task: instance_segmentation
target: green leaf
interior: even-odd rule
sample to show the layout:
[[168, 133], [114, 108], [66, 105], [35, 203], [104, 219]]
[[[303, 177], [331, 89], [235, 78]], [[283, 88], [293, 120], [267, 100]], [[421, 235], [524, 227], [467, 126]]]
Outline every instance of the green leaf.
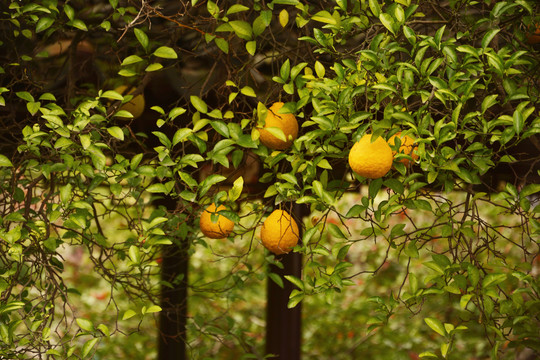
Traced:
[[316, 61], [314, 67], [316, 73], [319, 78], [323, 78], [325, 75], [325, 68], [323, 64], [318, 61]]
[[304, 299], [304, 293], [302, 292], [293, 292], [295, 291], [291, 292], [291, 295], [289, 300], [287, 306], [289, 309], [293, 308]]
[[54, 19], [49, 17], [41, 17], [38, 22], [36, 26], [36, 33], [42, 32], [43, 31], [47, 29], [54, 23]]
[[518, 108], [517, 110], [514, 111], [513, 116], [513, 124], [515, 132], [519, 135], [523, 129], [525, 124], [525, 121], [522, 115], [521, 110], [520, 112]]
[[0, 154], [0, 167], [12, 167], [13, 165], [11, 161], [4, 155]]
[[227, 10], [226, 15], [230, 15], [236, 13], [245, 11], [250, 10], [250, 8], [244, 5], [238, 4], [234, 4], [236, 5], [233, 5]]
[[252, 32], [253, 34], [252, 29], [250, 24], [245, 21], [237, 20], [233, 20], [228, 23], [232, 28], [238, 37], [239, 37], [246, 40], [251, 40]]
[[412, 258], [417, 258], [419, 257], [419, 253], [416, 245], [416, 241], [412, 241], [406, 246], [404, 251], [406, 255]]
[[285, 82], [289, 79], [290, 73], [290, 60], [287, 58], [285, 62], [282, 65], [280, 69], [280, 78]]
[[297, 0], [273, 0], [272, 2], [273, 4], [290, 5], [295, 6], [299, 4], [299, 1]]
[[496, 28], [495, 29], [491, 29], [488, 31], [487, 31], [482, 40], [481, 45], [483, 49], [487, 49], [486, 48], [492, 40], [497, 34], [502, 29]]
[[195, 95], [191, 95], [190, 98], [191, 103], [196, 109], [198, 111], [205, 114], [208, 112], [208, 108], [207, 105], [202, 99]]
[[72, 21], [73, 20], [75, 16], [75, 12], [73, 8], [70, 5], [66, 4], [64, 6], [64, 12], [70, 21]]
[[245, 86], [239, 90], [244, 95], [251, 97], [256, 97], [256, 94], [254, 90], [249, 86]]
[[286, 27], [289, 21], [289, 14], [287, 10], [288, 9], [282, 9], [280, 12], [278, 17], [280, 25], [284, 28]]
[[229, 50], [229, 43], [223, 38], [217, 38], [216, 37], [215, 42], [219, 49], [223, 51], [226, 54], [228, 54]]
[[446, 331], [443, 325], [438, 319], [434, 318], [426, 317], [428, 318], [424, 318], [424, 320], [429, 327], [437, 333], [441, 335], [442, 336], [446, 336]]
[[328, 24], [336, 25], [337, 23], [336, 19], [328, 12], [328, 11], [324, 10], [318, 12], [311, 17], [312, 20]]
[[164, 194], [168, 193], [167, 189], [165, 185], [166, 184], [157, 183], [155, 184], [153, 184], [146, 188], [146, 192], [147, 191], [151, 193], [164, 193]]
[[163, 65], [159, 63], [154, 63], [149, 65], [145, 68], [145, 72], [151, 72], [161, 70], [163, 67]]
[[482, 102], [481, 109], [482, 113], [485, 113], [486, 110], [496, 104], [497, 104], [497, 100], [498, 94], [494, 94], [486, 96]]
[[245, 48], [246, 46], [246, 50], [251, 56], [255, 55], [256, 51], [256, 42], [257, 41], [254, 40], [246, 42]]
[[110, 331], [108, 327], [104, 324], [101, 324], [97, 326], [97, 329], [103, 333], [106, 337], [110, 337]]
[[368, 3], [369, 3], [369, 7], [371, 11], [375, 17], [379, 17], [381, 13], [381, 9], [379, 4], [377, 0], [369, 0]]
[[138, 247], [134, 245], [131, 245], [128, 251], [129, 257], [132, 262], [138, 264], [140, 261], [140, 251]]
[[83, 21], [79, 19], [76, 19], [69, 23], [68, 24], [80, 30], [84, 31], [88, 31], [88, 29], [86, 25]]
[[258, 36], [263, 33], [266, 28], [269, 24], [267, 23], [262, 15], [261, 15], [254, 19], [252, 26], [253, 28], [253, 32], [255, 36]]
[[230, 133], [229, 128], [225, 122], [216, 120], [214, 120], [210, 122], [211, 126], [220, 134], [225, 137], [229, 137], [230, 135]]
[[174, 49], [171, 48], [166, 46], [162, 46], [155, 50], [153, 54], [158, 57], [162, 58], [171, 59], [176, 59], [179, 57], [178, 56]]
[[426, 351], [419, 354], [420, 359], [421, 358], [428, 357], [438, 358], [438, 356], [432, 352]]
[[346, 237], [338, 226], [334, 224], [330, 223], [328, 225], [328, 230], [331, 235], [336, 238], [341, 239], [346, 239]]
[[486, 275], [482, 282], [482, 286], [484, 289], [491, 286], [495, 286], [505, 281], [507, 277], [507, 275], [503, 273], [498, 273], [500, 274], [490, 274]]
[[89, 340], [83, 345], [82, 352], [82, 357], [85, 358], [90, 355], [90, 353], [96, 344], [99, 340], [99, 338], [94, 338]]
[[112, 126], [114, 127], [107, 128], [107, 131], [114, 137], [122, 141], [124, 140], [124, 134], [121, 128], [117, 126]]
[[178, 144], [178, 143], [186, 140], [189, 135], [193, 133], [192, 129], [188, 128], [180, 128], [182, 129], [178, 129], [173, 136], [172, 143], [173, 146]]
[[72, 185], [68, 183], [68, 184], [65, 185], [60, 187], [59, 196], [60, 194], [60, 200], [63, 204], [67, 204], [71, 199], [72, 195]]
[[235, 180], [232, 187], [229, 191], [229, 200], [232, 201], [236, 201], [240, 196], [242, 192], [244, 183], [244, 179], [241, 175], [239, 178]]
[[199, 194], [200, 196], [204, 196], [212, 186], [216, 184], [225, 180], [226, 180], [226, 176], [216, 174], [212, 174], [205, 179], [201, 182], [199, 190]]
[[122, 61], [121, 65], [124, 66], [132, 64], [137, 63], [144, 60], [142, 58], [136, 55], [131, 55], [127, 57]]
[[161, 312], [162, 310], [162, 308], [160, 306], [156, 305], [152, 305], [146, 309], [145, 313], [152, 313]]
[[520, 195], [521, 198], [524, 198], [533, 194], [540, 192], [540, 184], [530, 184], [528, 185], [527, 185], [521, 190]]
[[27, 109], [31, 115], [35, 115], [39, 110], [41, 105], [40, 102], [28, 102], [26, 105]]
[[389, 14], [385, 13], [381, 13], [379, 17], [379, 19], [384, 26], [393, 34], [395, 35], [394, 26], [394, 21], [393, 17]]
[[303, 244], [306, 245], [309, 243], [314, 234], [318, 231], [317, 227], [313, 227], [308, 230], [303, 234], [302, 241]]
[[82, 318], [77, 318], [76, 321], [79, 327], [83, 330], [88, 332], [92, 332], [94, 330], [94, 326], [92, 322], [90, 320]]
[[29, 102], [33, 102], [35, 101], [33, 96], [28, 92], [24, 91], [20, 91], [22, 92], [16, 92], [16, 96], [24, 100]]
[[471, 294], [464, 294], [460, 299], [460, 308], [464, 310], [471, 299], [473, 295]]
[[132, 317], [136, 315], [136, 312], [130, 309], [131, 310], [127, 310], [124, 314], [122, 318], [122, 320], [126, 320], [131, 318]]
[[276, 283], [279, 287], [283, 289], [284, 287], [283, 279], [277, 274], [273, 273], [268, 273], [269, 278]]
[[106, 91], [101, 94], [101, 98], [104, 98], [109, 99], [122, 101], [124, 98], [123, 96], [116, 91], [111, 90], [107, 90], [109, 91]]
[[297, 287], [301, 290], [303, 291], [305, 287], [303, 281], [297, 277], [296, 277], [292, 275], [284, 275], [285, 280], [286, 279]]
[[124, 68], [119, 71], [118, 70], [118, 75], [125, 77], [131, 77], [137, 75], [137, 74], [138, 73], [131, 69]]
[[146, 51], [147, 50], [149, 45], [149, 39], [145, 32], [142, 30], [138, 28], [134, 28], [134, 32], [137, 39]]

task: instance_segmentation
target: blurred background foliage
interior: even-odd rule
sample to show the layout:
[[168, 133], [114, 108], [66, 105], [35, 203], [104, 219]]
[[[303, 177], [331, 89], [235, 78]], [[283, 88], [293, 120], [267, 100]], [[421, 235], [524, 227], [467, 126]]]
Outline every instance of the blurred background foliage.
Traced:
[[[190, 358], [264, 358], [265, 281], [295, 284], [288, 306], [303, 304], [303, 356], [342, 359], [366, 356], [373, 358], [505, 358], [538, 355], [539, 291], [538, 287], [540, 123], [538, 87], [539, 5], [533, 1], [410, 1], [229, 1], [11, 0], [0, 3], [0, 187], [0, 338], [1, 358], [155, 358], [158, 316], [186, 311], [187, 335], [180, 330]], [[281, 261], [263, 249], [258, 240], [258, 224], [276, 207], [290, 210], [294, 204], [306, 206], [310, 215], [302, 220], [302, 243], [294, 251], [303, 254], [303, 277], [268, 274], [268, 266]], [[389, 175], [371, 181], [351, 173], [346, 160], [351, 145], [368, 131], [386, 139], [400, 131], [416, 139], [418, 159], [409, 167], [396, 159]], [[297, 115], [301, 134], [288, 151], [272, 151], [259, 143], [257, 129], [269, 105], [283, 100], [285, 110]], [[236, 223], [235, 234], [225, 241], [209, 241], [198, 232], [198, 214], [210, 201], [229, 205], [227, 216]], [[185, 289], [189, 296], [182, 299], [167, 299], [162, 289]], [[142, 94], [146, 100], [141, 115], [127, 104]], [[171, 250], [181, 266], [191, 266], [166, 273]]]

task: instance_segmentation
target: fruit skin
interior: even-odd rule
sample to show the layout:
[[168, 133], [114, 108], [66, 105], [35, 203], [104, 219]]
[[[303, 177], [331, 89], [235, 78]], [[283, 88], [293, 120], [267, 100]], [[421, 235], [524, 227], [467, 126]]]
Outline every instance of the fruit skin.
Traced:
[[[284, 150], [290, 147], [298, 135], [298, 123], [295, 116], [292, 114], [278, 114], [278, 111], [283, 107], [284, 103], [282, 102], [275, 102], [268, 110], [264, 127], [257, 130], [260, 132], [260, 142], [269, 148], [275, 150]], [[276, 137], [268, 131], [265, 128], [280, 128], [283, 132], [287, 140], [286, 142]]]
[[284, 254], [290, 252], [295, 245], [299, 242], [299, 229], [297, 224], [288, 212], [281, 210], [274, 210], [266, 219], [262, 226], [260, 235], [263, 246], [276, 255]]
[[[125, 110], [129, 112], [133, 115], [133, 119], [137, 119], [143, 114], [145, 107], [145, 99], [143, 94], [138, 94], [140, 95], [135, 96], [128, 102], [122, 105], [118, 110]], [[113, 90], [122, 95], [126, 95], [131, 94], [135, 90], [134, 88], [128, 89], [127, 85], [122, 85]], [[124, 119], [129, 120], [123, 117], [119, 117], [120, 119]]]
[[[399, 132], [389, 138], [388, 143], [392, 148], [394, 148], [396, 136], [400, 138], [400, 142], [401, 144], [398, 151], [392, 150], [393, 156], [394, 156], [399, 152], [410, 156], [415, 162], [419, 157], [416, 152], [417, 148], [414, 144], [415, 140], [411, 137], [407, 135], [403, 135]], [[411, 165], [411, 160], [406, 158], [398, 160], [402, 163], [407, 166]]]
[[526, 35], [526, 39], [527, 43], [532, 45], [540, 43], [540, 23], [538, 24], [536, 24], [534, 32], [532, 30]]
[[374, 179], [382, 177], [388, 173], [392, 166], [393, 160], [392, 150], [385, 139], [379, 136], [373, 143], [371, 140], [371, 134], [366, 134], [357, 142], [353, 146], [350, 151], [348, 160], [352, 170], [359, 175], [367, 178]]
[[201, 215], [200, 220], [200, 228], [204, 235], [210, 238], [215, 239], [222, 239], [228, 237], [231, 233], [235, 224], [229, 219], [222, 215], [218, 214], [218, 218], [217, 222], [213, 223], [211, 217], [212, 213], [216, 213], [222, 210], [226, 210], [226, 208], [223, 204], [216, 208], [215, 202], [213, 203], [205, 209]]

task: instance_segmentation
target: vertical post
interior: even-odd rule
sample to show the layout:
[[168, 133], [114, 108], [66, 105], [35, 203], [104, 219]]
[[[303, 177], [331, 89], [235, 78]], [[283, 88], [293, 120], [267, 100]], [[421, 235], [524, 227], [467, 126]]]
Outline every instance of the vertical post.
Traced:
[[162, 280], [172, 285], [172, 287], [162, 285], [161, 294], [161, 305], [162, 309], [159, 319], [159, 341], [158, 360], [186, 360], [186, 325], [188, 296], [187, 292], [188, 284], [188, 267], [189, 259], [187, 249], [187, 239], [179, 239], [180, 243], [167, 246], [163, 251], [162, 264], [162, 272], [161, 276]]
[[[166, 246], [162, 249], [161, 280], [166, 283], [161, 285], [161, 305], [162, 310], [159, 315], [158, 352], [158, 360], [186, 360], [186, 331], [188, 304], [188, 291], [189, 237], [181, 231], [183, 218], [175, 217], [169, 221], [169, 235], [173, 244]], [[155, 205], [165, 207], [168, 212], [175, 212], [178, 201], [169, 197], [155, 201]]]
[[[287, 308], [290, 293], [294, 288], [293, 284], [285, 280], [283, 289], [268, 278], [267, 283], [266, 331], [266, 353], [275, 355], [272, 359], [287, 360], [300, 360], [301, 356], [301, 303], [290, 309]], [[281, 277], [285, 275], [293, 275], [301, 279], [302, 257], [300, 253], [289, 253], [281, 257], [282, 269], [274, 265], [270, 265], [270, 271], [277, 274]], [[299, 225], [300, 233], [300, 237], [302, 237], [302, 228], [301, 223], [303, 216], [308, 212], [304, 206], [293, 204], [293, 216]]]

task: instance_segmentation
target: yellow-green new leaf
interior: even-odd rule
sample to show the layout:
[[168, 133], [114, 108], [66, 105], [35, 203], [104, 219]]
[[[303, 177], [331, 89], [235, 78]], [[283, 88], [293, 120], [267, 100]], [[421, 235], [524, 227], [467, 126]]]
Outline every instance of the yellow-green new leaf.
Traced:
[[0, 154], [0, 167], [12, 167], [13, 165], [11, 161], [5, 156]]
[[107, 129], [107, 131], [114, 137], [118, 139], [123, 141], [124, 139], [124, 134], [121, 128], [117, 126], [114, 126]]

